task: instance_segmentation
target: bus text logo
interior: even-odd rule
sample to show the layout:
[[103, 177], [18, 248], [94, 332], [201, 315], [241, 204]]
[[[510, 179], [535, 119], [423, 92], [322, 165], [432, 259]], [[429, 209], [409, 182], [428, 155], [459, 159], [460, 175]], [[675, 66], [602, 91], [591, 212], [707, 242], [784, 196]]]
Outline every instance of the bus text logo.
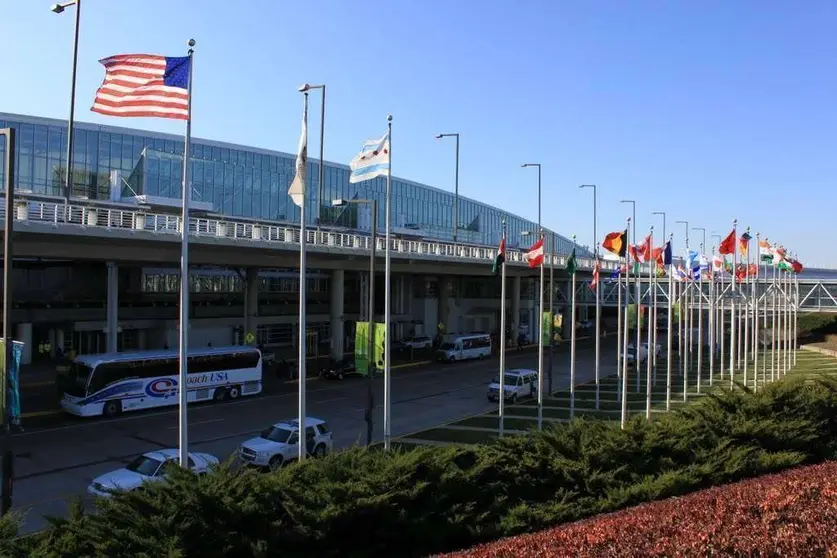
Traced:
[[160, 378], [149, 383], [146, 388], [146, 393], [152, 397], [168, 397], [176, 394], [177, 390], [177, 381], [170, 378]]

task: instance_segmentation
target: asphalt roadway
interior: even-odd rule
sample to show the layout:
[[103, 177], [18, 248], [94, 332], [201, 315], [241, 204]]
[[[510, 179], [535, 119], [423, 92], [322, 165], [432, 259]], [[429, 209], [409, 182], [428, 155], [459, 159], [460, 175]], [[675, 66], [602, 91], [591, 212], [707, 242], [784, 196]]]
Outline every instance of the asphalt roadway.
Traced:
[[[165, 410], [129, 413], [114, 419], [80, 419], [64, 416], [29, 426], [26, 431], [13, 436], [13, 450], [16, 456], [16, 480], [13, 496], [14, 509], [26, 513], [22, 532], [31, 532], [47, 526], [43, 515], [65, 516], [68, 498], [86, 494], [87, 485], [97, 476], [121, 467], [138, 455], [155, 449], [178, 447], [178, 416], [176, 406]], [[392, 437], [401, 436], [492, 409], [497, 405], [486, 401], [487, 385], [498, 371], [498, 358], [450, 364], [430, 364], [394, 369], [392, 379]], [[224, 403], [204, 403], [191, 406], [189, 412], [190, 451], [208, 452], [223, 460], [231, 456], [242, 441], [255, 435], [269, 425], [280, 420], [295, 417], [297, 413], [297, 383], [283, 383], [266, 394]], [[366, 428], [364, 417], [368, 384], [363, 378], [348, 378], [342, 381], [312, 380], [306, 382], [308, 414], [326, 420], [332, 429], [336, 449], [365, 442]], [[594, 377], [594, 353], [592, 339], [578, 342], [576, 371], [579, 384]], [[556, 348], [553, 363], [554, 390], [566, 388], [569, 382], [569, 349], [565, 346]], [[507, 368], [538, 368], [536, 351], [508, 351]], [[602, 340], [601, 376], [616, 374], [615, 340]], [[382, 440], [382, 381], [376, 377], [375, 440]]]

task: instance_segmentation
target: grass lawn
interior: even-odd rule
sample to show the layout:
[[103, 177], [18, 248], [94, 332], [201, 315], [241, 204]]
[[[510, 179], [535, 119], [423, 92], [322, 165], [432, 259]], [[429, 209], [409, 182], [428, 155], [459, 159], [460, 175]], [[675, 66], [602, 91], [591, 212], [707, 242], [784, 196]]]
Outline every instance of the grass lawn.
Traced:
[[456, 443], [469, 444], [489, 443], [497, 438], [497, 434], [493, 432], [461, 430], [453, 430], [442, 428], [435, 428], [404, 436], [407, 438], [414, 439]]

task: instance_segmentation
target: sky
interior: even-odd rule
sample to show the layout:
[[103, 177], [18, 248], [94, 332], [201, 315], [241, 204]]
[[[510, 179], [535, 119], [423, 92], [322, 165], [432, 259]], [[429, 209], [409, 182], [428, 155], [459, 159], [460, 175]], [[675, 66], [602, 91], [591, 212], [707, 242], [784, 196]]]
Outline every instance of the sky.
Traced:
[[[837, 253], [830, 246], [837, 202], [837, 74], [832, 63], [837, 46], [837, 3], [829, 0], [786, 1], [542, 0], [405, 0], [365, 3], [345, 0], [267, 1], [82, 0], [76, 120], [181, 134], [183, 122], [160, 119], [104, 117], [88, 111], [104, 72], [97, 60], [116, 53], [185, 54], [187, 39], [196, 39], [193, 84], [193, 136], [295, 153], [299, 138], [302, 83], [327, 83], [325, 159], [348, 164], [364, 140], [384, 134], [387, 114], [393, 114], [393, 175], [453, 191], [455, 164], [453, 140], [435, 140], [436, 133], [460, 133], [460, 193], [536, 221], [538, 217], [537, 172], [520, 164], [541, 163], [543, 225], [588, 246], [593, 244], [593, 192], [580, 184], [598, 185], [597, 237], [623, 228], [632, 208], [621, 199], [636, 200], [636, 234], [643, 237], [653, 225], [658, 245], [662, 240], [662, 217], [651, 212], [664, 211], [676, 254], [683, 251], [686, 227], [705, 227], [707, 251], [732, 229], [733, 220], [794, 252], [805, 265], [837, 267]], [[59, 15], [50, 12], [50, 0], [3, 0], [0, 4], [0, 34], [12, 55], [4, 57], [0, 111], [58, 118], [68, 117], [74, 7]], [[309, 154], [319, 150], [319, 96], [312, 95]], [[691, 247], [701, 244], [703, 232], [691, 230]]]

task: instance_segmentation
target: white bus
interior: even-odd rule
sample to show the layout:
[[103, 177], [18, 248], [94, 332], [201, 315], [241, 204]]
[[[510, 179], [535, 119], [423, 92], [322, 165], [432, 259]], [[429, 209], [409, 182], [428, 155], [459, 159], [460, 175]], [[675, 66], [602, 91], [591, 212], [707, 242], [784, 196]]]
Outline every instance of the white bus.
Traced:
[[[61, 404], [64, 411], [79, 416], [115, 416], [124, 411], [146, 409], [176, 404], [178, 400], [179, 359], [177, 350], [163, 350], [78, 356], [71, 364], [67, 376], [60, 381], [63, 393]], [[262, 390], [262, 359], [259, 349], [243, 346], [193, 349], [188, 352], [188, 402], [213, 400], [236, 399], [241, 396], [259, 394]]]
[[479, 334], [457, 335], [446, 335], [437, 352], [437, 356], [438, 360], [453, 362], [462, 360], [483, 358], [491, 356], [492, 344], [490, 335], [486, 334]]

